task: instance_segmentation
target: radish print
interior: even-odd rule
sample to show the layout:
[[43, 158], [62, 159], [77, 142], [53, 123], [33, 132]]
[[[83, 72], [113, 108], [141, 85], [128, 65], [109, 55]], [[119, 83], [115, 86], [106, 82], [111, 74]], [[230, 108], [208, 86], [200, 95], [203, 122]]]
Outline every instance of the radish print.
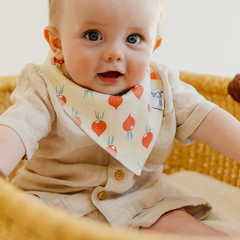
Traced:
[[136, 97], [140, 100], [141, 97], [143, 93], [144, 89], [142, 85], [136, 85], [136, 86], [132, 88], [132, 91]]
[[151, 101], [149, 99], [148, 106], [148, 111], [150, 114], [151, 108]]
[[151, 75], [151, 79], [157, 79], [156, 74], [153, 72], [151, 72], [150, 77]]
[[127, 135], [126, 136], [129, 141], [130, 137], [131, 137], [132, 140], [133, 136], [132, 131], [135, 126], [135, 119], [129, 114], [128, 118], [124, 121], [123, 125], [123, 129], [128, 132], [127, 133]]
[[71, 119], [79, 126], [81, 126], [82, 122], [80, 118], [77, 116], [79, 111], [75, 110], [77, 109], [72, 108], [72, 112]]
[[99, 136], [97, 137], [100, 137], [102, 133], [106, 130], [107, 126], [107, 124], [103, 121], [101, 120], [104, 118], [105, 110], [102, 115], [101, 117], [98, 112], [95, 112], [95, 115], [97, 120], [92, 123], [91, 127], [94, 132]]
[[108, 100], [109, 105], [113, 106], [117, 111], [117, 109], [122, 103], [123, 101], [123, 98], [120, 96], [110, 96]]
[[83, 99], [84, 97], [84, 99], [88, 97], [88, 94], [91, 95], [92, 98], [94, 98], [93, 93], [92, 91], [87, 89], [86, 91], [85, 89], [84, 95]]
[[104, 149], [114, 157], [116, 157], [117, 153], [117, 149], [116, 146], [113, 145], [114, 141], [114, 135], [111, 140], [109, 136], [107, 140], [108, 141], [106, 141], [108, 145], [106, 149]]
[[62, 106], [64, 106], [66, 104], [67, 100], [65, 96], [63, 95], [61, 94], [63, 94], [64, 86], [65, 85], [62, 86], [58, 89], [57, 85], [56, 88], [57, 98]]
[[147, 150], [153, 138], [153, 133], [151, 132], [151, 128], [148, 128], [148, 126], [146, 126], [146, 132], [143, 137], [142, 140], [142, 144]]
[[146, 161], [146, 159], [144, 160], [140, 161], [142, 162], [138, 161], [138, 166], [141, 170], [143, 168]]

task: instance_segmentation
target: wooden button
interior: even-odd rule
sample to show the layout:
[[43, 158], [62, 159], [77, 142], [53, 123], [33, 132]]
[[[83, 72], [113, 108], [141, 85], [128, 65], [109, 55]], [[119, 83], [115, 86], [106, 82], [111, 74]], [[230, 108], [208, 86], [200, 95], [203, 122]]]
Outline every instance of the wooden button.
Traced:
[[124, 173], [120, 171], [117, 171], [115, 175], [115, 176], [118, 180], [122, 180], [124, 177]]
[[106, 197], [106, 193], [105, 192], [101, 192], [98, 194], [98, 198], [101, 200], [104, 200]]

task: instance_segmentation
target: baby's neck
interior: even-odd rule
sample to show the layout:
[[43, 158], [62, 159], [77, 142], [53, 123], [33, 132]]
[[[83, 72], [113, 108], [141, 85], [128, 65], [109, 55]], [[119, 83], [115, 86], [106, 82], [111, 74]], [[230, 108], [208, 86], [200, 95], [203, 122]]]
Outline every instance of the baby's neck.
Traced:
[[131, 88], [129, 89], [124, 91], [120, 93], [113, 95], [116, 96], [121, 96], [125, 94], [133, 88]]

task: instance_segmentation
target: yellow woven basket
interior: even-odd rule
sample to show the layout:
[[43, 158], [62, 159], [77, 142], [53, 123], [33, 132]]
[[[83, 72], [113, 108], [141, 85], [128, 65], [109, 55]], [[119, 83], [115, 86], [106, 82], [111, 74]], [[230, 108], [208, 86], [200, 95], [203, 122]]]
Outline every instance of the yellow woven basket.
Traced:
[[[108, 240], [113, 239], [137, 240], [146, 239], [150, 240], [159, 239], [174, 240], [193, 239], [185, 237], [170, 235], [158, 235], [152, 234], [137, 236], [133, 234], [124, 234], [113, 231], [109, 226], [99, 226], [94, 222], [83, 219], [76, 219], [72, 216], [64, 212], [59, 212], [48, 207], [40, 203], [33, 198], [24, 193], [6, 181], [0, 178], [0, 240], [24, 240], [28, 239], [35, 240]], [[169, 174], [185, 169], [197, 171], [206, 174], [235, 186], [240, 187], [240, 164], [235, 162], [205, 145], [196, 141], [195, 143], [189, 146], [182, 146], [176, 142], [174, 150], [164, 165], [164, 171]], [[240, 120], [240, 104], [236, 102], [228, 95], [227, 88], [231, 79], [219, 77], [202, 75], [184, 72], [181, 72], [181, 80], [191, 84], [206, 98], [223, 108]], [[9, 97], [16, 85], [16, 77], [0, 78], [0, 114], [8, 108], [11, 104]], [[14, 176], [16, 169], [9, 177], [11, 178]]]

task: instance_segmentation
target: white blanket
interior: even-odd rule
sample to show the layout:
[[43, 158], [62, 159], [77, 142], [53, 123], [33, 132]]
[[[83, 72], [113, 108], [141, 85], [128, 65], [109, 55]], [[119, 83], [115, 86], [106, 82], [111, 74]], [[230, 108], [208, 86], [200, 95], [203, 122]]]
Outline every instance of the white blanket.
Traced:
[[184, 171], [173, 174], [169, 176], [169, 187], [172, 189], [177, 189], [184, 193], [192, 196], [196, 196], [201, 197], [210, 203], [213, 207], [212, 211], [206, 219], [201, 222], [208, 225], [213, 228], [222, 232], [229, 235], [233, 239], [240, 239], [240, 188], [238, 188], [220, 181], [208, 176], [192, 171]]

